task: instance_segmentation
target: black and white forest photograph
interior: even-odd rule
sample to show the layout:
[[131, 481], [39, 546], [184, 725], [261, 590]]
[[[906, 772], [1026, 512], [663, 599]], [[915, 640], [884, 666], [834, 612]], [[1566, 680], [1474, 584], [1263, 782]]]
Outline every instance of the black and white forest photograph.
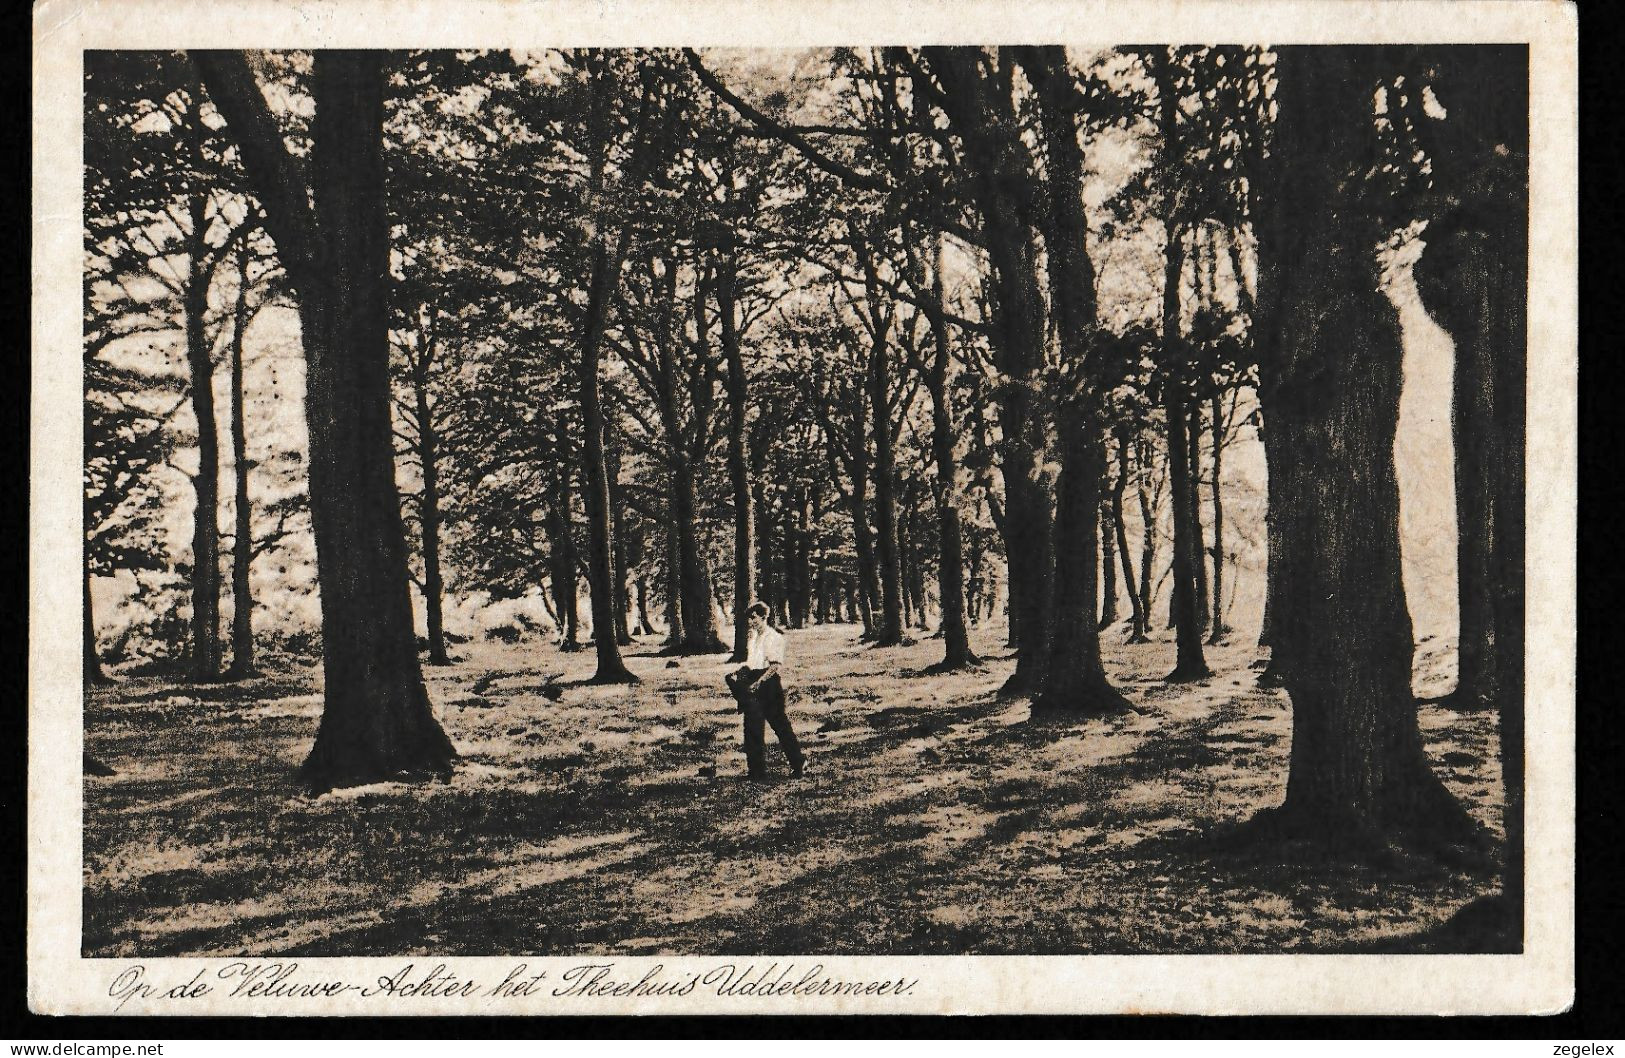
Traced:
[[1525, 951], [1526, 358], [1529, 346], [1530, 50], [1525, 44], [1036, 43], [980, 45], [90, 51], [83, 52], [83, 799], [79, 958], [105, 960], [490, 956], [576, 959], [704, 954], [739, 970], [789, 957], [1519, 953]]

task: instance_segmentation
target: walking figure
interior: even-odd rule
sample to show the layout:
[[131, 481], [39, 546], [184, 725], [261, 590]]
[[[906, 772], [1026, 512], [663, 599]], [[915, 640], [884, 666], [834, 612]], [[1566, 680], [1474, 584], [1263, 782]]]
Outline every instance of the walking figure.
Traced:
[[748, 765], [748, 779], [762, 782], [766, 777], [764, 724], [771, 725], [796, 777], [802, 776], [804, 768], [804, 756], [785, 711], [786, 698], [781, 676], [781, 668], [784, 658], [784, 636], [768, 624], [768, 607], [757, 601], [748, 610], [750, 637], [747, 658], [743, 666], [727, 675], [726, 681], [744, 717], [744, 742]]

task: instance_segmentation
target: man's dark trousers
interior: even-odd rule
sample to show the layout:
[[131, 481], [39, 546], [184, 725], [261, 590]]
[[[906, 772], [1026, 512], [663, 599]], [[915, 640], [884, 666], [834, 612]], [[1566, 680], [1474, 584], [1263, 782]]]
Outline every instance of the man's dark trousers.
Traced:
[[776, 672], [763, 678], [767, 670], [742, 669], [728, 674], [727, 682], [739, 703], [744, 716], [744, 741], [750, 779], [766, 778], [766, 759], [764, 725], [771, 725], [794, 773], [799, 775], [803, 767], [804, 757], [785, 711], [785, 692]]

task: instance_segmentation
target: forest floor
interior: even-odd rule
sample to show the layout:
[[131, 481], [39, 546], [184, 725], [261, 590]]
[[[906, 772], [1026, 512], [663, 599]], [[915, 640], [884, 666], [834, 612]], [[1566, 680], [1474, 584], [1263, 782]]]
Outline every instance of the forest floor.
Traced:
[[[1014, 954], [1393, 950], [1493, 888], [1492, 870], [1467, 873], [1401, 857], [1376, 868], [1224, 842], [1225, 827], [1282, 800], [1290, 737], [1290, 705], [1284, 693], [1256, 689], [1251, 638], [1208, 650], [1215, 677], [1199, 685], [1165, 686], [1172, 643], [1125, 646], [1109, 634], [1108, 670], [1141, 712], [1064, 726], [1028, 724], [1028, 703], [994, 695], [1013, 665], [992, 629], [975, 635], [986, 668], [948, 676], [923, 673], [942, 653], [937, 639], [880, 651], [857, 643], [853, 625], [789, 631], [791, 717], [810, 755], [806, 777], [792, 780], [769, 732], [772, 783], [746, 784], [738, 716], [723, 686], [724, 656], [683, 659], [672, 668], [652, 637], [627, 650], [637, 687], [582, 687], [594, 664], [591, 652], [561, 653], [548, 643], [465, 643], [454, 666], [425, 669], [432, 697], [462, 760], [450, 782], [383, 784], [305, 798], [293, 774], [313, 738], [321, 706], [319, 665], [283, 661], [252, 682], [201, 687], [135, 676], [87, 694], [86, 751], [116, 773], [85, 780], [83, 951], [87, 956], [678, 953]], [[1493, 716], [1422, 707], [1421, 723], [1435, 771], [1497, 836], [1500, 789]], [[1418, 693], [1448, 690], [1449, 646], [1435, 642], [1419, 648]]]

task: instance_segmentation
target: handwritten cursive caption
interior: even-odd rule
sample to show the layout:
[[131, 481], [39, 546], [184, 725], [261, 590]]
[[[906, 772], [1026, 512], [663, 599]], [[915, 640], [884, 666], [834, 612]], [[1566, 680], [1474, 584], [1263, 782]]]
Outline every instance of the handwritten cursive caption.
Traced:
[[417, 1011], [424, 1000], [532, 999], [542, 1005], [552, 1000], [710, 996], [733, 999], [789, 997], [908, 996], [918, 987], [918, 979], [901, 977], [883, 980], [840, 978], [827, 973], [822, 964], [771, 963], [727, 964], [669, 972], [664, 964], [656, 964], [635, 975], [618, 971], [615, 962], [573, 964], [558, 972], [522, 962], [510, 966], [501, 980], [460, 976], [444, 963], [428, 965], [407, 962], [392, 973], [364, 981], [346, 980], [303, 968], [295, 961], [235, 961], [216, 968], [200, 968], [185, 978], [168, 968], [162, 980], [140, 963], [124, 967], [112, 978], [107, 990], [117, 1012], [132, 1002], [184, 1005], [215, 997], [252, 1001], [270, 1011], [276, 1004], [344, 997], [384, 1004], [394, 1000], [412, 1000]]

